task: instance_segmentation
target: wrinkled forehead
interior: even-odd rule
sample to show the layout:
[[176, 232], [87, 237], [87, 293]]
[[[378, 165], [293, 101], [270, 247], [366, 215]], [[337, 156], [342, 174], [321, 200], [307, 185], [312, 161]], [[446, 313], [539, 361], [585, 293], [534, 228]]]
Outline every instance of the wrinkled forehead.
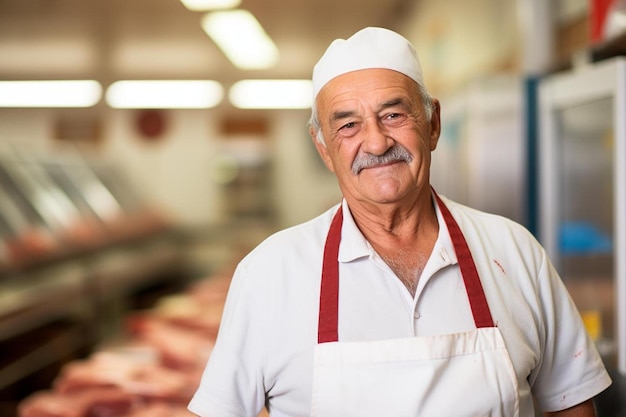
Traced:
[[355, 111], [359, 108], [367, 108], [376, 109], [386, 106], [392, 102], [402, 103], [407, 106], [414, 107], [420, 100], [419, 87], [415, 81], [403, 74], [393, 70], [383, 69], [365, 69], [346, 73], [336, 77], [325, 85], [320, 91], [315, 100], [319, 119], [327, 119], [330, 113], [337, 111], [347, 111], [351, 109]]

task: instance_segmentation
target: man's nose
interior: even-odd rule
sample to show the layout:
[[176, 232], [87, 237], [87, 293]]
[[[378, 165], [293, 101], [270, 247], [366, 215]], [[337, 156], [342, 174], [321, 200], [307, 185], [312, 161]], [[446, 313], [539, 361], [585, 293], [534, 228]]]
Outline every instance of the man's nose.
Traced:
[[363, 151], [373, 155], [383, 155], [387, 150], [393, 146], [394, 142], [387, 129], [377, 120], [372, 118], [367, 120], [365, 124], [365, 130], [363, 136], [363, 141], [361, 147]]

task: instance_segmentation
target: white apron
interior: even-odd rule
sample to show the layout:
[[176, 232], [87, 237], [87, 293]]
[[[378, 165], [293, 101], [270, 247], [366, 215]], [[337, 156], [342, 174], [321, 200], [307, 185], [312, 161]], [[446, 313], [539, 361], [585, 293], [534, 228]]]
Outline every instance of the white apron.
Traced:
[[516, 376], [507, 350], [499, 330], [494, 324], [474, 262], [461, 230], [445, 205], [435, 194], [453, 243], [465, 285], [477, 330], [461, 333], [428, 337], [416, 337], [368, 342], [338, 342], [338, 310], [339, 266], [337, 262], [343, 216], [340, 207], [332, 222], [325, 246], [320, 299], [318, 342], [315, 351], [311, 416], [317, 417], [412, 417], [519, 416], [519, 402]]

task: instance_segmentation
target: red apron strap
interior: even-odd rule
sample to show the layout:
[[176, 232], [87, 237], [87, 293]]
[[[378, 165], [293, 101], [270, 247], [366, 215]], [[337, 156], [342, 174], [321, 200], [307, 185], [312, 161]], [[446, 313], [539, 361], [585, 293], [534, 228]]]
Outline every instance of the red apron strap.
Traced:
[[343, 218], [342, 207], [340, 206], [332, 221], [325, 245], [324, 251], [320, 292], [320, 301], [318, 331], [318, 343], [333, 342], [338, 341], [338, 305], [339, 283], [339, 265], [338, 261], [339, 247], [341, 236], [341, 230]]
[[449, 232], [459, 264], [475, 322], [476, 328], [494, 327], [494, 323], [475, 264], [466, 241], [456, 221], [446, 206], [434, 190], [433, 191], [439, 207], [448, 228]]

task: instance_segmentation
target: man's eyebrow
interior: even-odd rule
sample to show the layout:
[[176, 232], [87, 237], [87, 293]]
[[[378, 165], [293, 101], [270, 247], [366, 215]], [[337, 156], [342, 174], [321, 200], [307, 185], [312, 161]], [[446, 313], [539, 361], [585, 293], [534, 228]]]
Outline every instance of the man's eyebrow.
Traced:
[[397, 97], [382, 103], [379, 107], [379, 111], [384, 110], [391, 107], [397, 106], [401, 106], [406, 109], [408, 109], [411, 107], [410, 103], [406, 98], [402, 97]]
[[345, 110], [347, 111], [337, 111], [331, 114], [330, 121], [332, 122], [354, 116], [356, 114], [354, 111], [350, 110]]
[[[381, 103], [378, 107], [378, 111], [381, 111], [391, 107], [397, 106], [401, 106], [407, 110], [411, 108], [409, 100], [404, 97], [397, 97]], [[356, 112], [353, 110], [340, 110], [331, 114], [330, 121], [333, 122], [355, 116]]]

